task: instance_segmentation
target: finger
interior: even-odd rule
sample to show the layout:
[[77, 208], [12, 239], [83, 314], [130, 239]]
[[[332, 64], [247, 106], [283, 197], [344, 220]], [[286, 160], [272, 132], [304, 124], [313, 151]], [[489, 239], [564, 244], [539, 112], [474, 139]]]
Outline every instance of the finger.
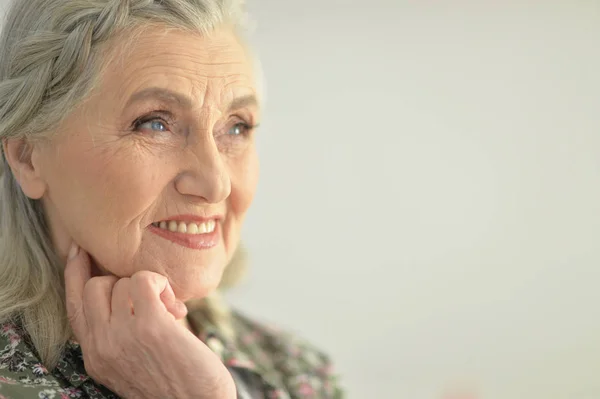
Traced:
[[115, 284], [112, 290], [111, 309], [111, 320], [115, 320], [124, 321], [131, 318], [133, 314], [133, 304], [130, 297], [130, 287], [131, 283], [130, 278], [120, 278]]
[[167, 313], [167, 309], [160, 297], [169, 284], [165, 277], [153, 272], [145, 271], [141, 271], [134, 274], [131, 278], [131, 283], [130, 292], [134, 307], [134, 311], [136, 316], [153, 318]]
[[166, 287], [160, 295], [160, 297], [168, 312], [172, 314], [175, 318], [177, 320], [183, 319], [187, 314], [187, 308], [185, 304], [177, 299], [172, 288], [168, 283]]
[[87, 283], [84, 288], [83, 304], [87, 322], [90, 329], [97, 331], [101, 330], [107, 327], [111, 316], [111, 310], [112, 290], [119, 278], [112, 276], [103, 276], [101, 277], [92, 277]]
[[79, 341], [87, 335], [88, 327], [83, 303], [84, 289], [86, 283], [90, 280], [91, 276], [89, 259], [82, 249], [80, 249], [77, 244], [73, 243], [67, 261], [64, 272], [66, 305], [68, 318], [76, 338]]

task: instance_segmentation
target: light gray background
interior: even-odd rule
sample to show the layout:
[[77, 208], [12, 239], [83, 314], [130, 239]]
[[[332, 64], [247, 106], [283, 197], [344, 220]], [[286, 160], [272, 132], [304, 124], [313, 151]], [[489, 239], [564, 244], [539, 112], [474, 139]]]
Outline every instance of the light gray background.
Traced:
[[584, 399], [600, 397], [600, 115], [600, 1], [423, 1], [249, 0], [249, 7], [258, 24], [253, 39], [266, 71], [268, 100], [259, 140], [262, 165], [260, 188], [243, 235], [254, 260], [247, 281], [230, 295], [233, 302], [250, 313], [294, 330], [332, 353], [351, 398], [440, 398], [445, 388], [465, 386], [476, 389], [485, 399]]
[[600, 399], [600, 18], [600, 1], [421, 1], [249, 0], [250, 9], [258, 23], [254, 38], [267, 78], [267, 105], [259, 140], [263, 168], [258, 195], [245, 230], [245, 240], [253, 255], [253, 267], [246, 284], [233, 294], [234, 302], [244, 309], [292, 328], [332, 352], [352, 398], [439, 398], [446, 387], [465, 385], [475, 387], [484, 399]]

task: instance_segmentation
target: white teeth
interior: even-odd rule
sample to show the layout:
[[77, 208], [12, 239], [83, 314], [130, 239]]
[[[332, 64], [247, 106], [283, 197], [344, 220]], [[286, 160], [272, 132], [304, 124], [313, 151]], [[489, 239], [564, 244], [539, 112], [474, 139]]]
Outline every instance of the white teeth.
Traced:
[[198, 234], [199, 231], [198, 226], [198, 225], [194, 223], [190, 223], [187, 227], [187, 232], [190, 234]]
[[179, 222], [171, 220], [173, 221], [162, 221], [159, 223], [153, 223], [154, 226], [159, 228], [168, 230], [172, 232], [177, 232], [187, 234], [204, 234], [211, 233], [215, 230], [216, 224], [216, 220], [210, 220], [206, 222], [197, 224], [193, 223]]
[[200, 234], [204, 234], [208, 232], [207, 225], [207, 223], [201, 223], [199, 226], [199, 232]]

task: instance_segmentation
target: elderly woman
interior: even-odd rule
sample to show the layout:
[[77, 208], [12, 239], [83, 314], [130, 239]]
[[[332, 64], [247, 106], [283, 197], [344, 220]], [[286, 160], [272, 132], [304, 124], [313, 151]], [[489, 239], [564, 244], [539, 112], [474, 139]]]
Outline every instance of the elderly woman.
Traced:
[[234, 0], [15, 0], [9, 10], [0, 42], [0, 136], [3, 148], [0, 199], [0, 398], [322, 398], [341, 397], [326, 356], [291, 336], [259, 324], [227, 308], [216, 294], [217, 287], [237, 276], [243, 257], [239, 250], [240, 229], [257, 185], [258, 161], [255, 146], [255, 132], [260, 120], [260, 97], [251, 56], [241, 37], [243, 17], [242, 5]]

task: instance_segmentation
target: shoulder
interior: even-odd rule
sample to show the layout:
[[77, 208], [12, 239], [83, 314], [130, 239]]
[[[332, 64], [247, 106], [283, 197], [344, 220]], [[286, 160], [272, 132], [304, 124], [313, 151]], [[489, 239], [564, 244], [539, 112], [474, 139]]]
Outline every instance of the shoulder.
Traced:
[[0, 323], [0, 399], [35, 398], [47, 398], [56, 397], [57, 394], [64, 398], [77, 397], [75, 391], [71, 392], [70, 388], [62, 388], [60, 383], [42, 364], [26, 342], [26, 336], [15, 323], [9, 322]]
[[252, 319], [245, 315], [239, 312], [234, 312], [233, 317], [234, 326], [238, 339], [244, 347], [254, 344], [267, 347], [272, 354], [277, 356], [280, 361], [295, 362], [306, 371], [319, 372], [324, 372], [326, 368], [331, 367], [331, 359], [326, 353], [298, 335], [274, 325]]
[[254, 320], [238, 312], [234, 312], [233, 320], [239, 344], [252, 354], [253, 361], [261, 364], [257, 365], [263, 369], [274, 368], [283, 380], [290, 391], [320, 393], [320, 398], [337, 398], [342, 397], [337, 374], [334, 370], [332, 361], [328, 354], [298, 335], [269, 324]]

